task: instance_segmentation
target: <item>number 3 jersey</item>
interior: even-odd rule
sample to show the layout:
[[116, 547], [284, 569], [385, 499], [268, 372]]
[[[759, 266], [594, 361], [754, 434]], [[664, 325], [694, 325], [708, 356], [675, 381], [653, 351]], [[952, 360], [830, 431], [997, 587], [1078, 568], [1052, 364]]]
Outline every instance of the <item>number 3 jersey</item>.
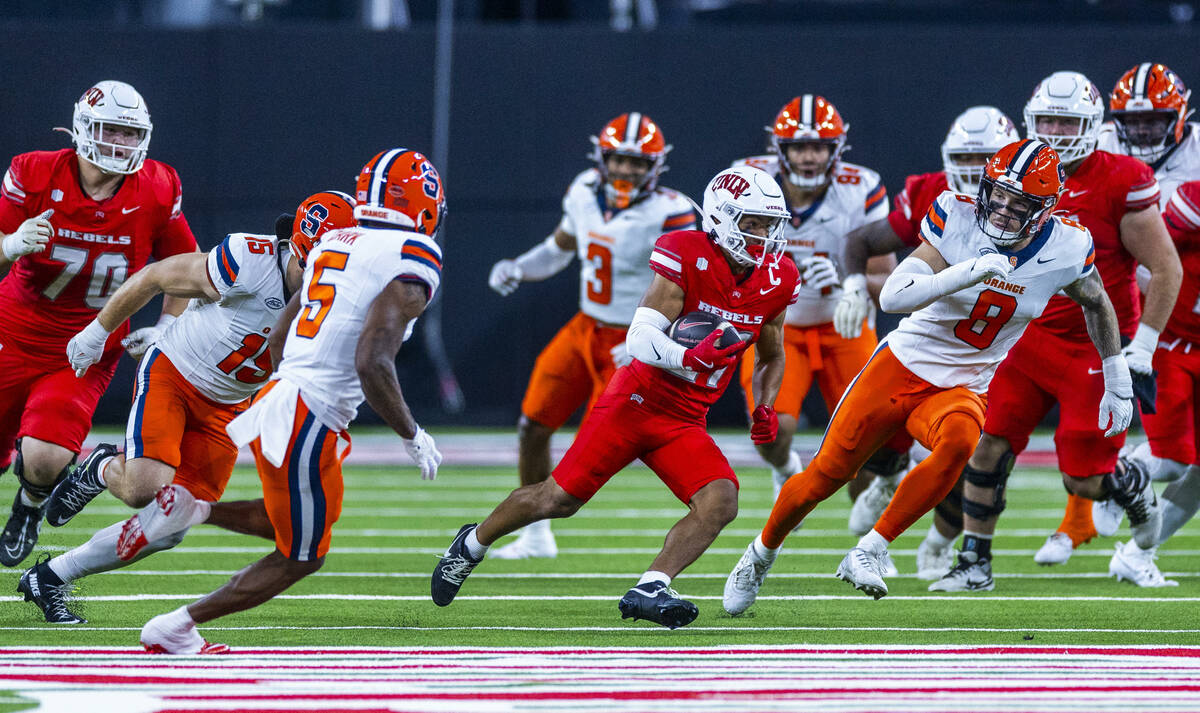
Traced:
[[653, 276], [646, 268], [655, 241], [665, 232], [693, 228], [695, 218], [690, 200], [668, 188], [658, 188], [626, 209], [614, 212], [607, 208], [598, 169], [591, 168], [576, 176], [563, 199], [563, 216], [559, 226], [561, 230], [576, 237], [577, 250], [581, 265], [580, 288], [580, 311], [602, 323], [627, 326]]
[[207, 398], [223, 403], [238, 403], [252, 395], [270, 375], [272, 369], [266, 340], [290, 297], [285, 290], [283, 270], [289, 259], [286, 246], [281, 256], [279, 242], [274, 236], [236, 233], [229, 235], [207, 255], [207, 277], [220, 296], [220, 300], [195, 299], [154, 345], [167, 356], [178, 371]]
[[[355, 355], [365, 319], [375, 299], [393, 279], [423, 285], [431, 301], [440, 283], [442, 257], [440, 249], [432, 239], [413, 232], [388, 229], [349, 228], [327, 232], [309, 255], [300, 290], [300, 311], [290, 325], [283, 357], [276, 376], [298, 386], [306, 404], [323, 424], [332, 430], [343, 431], [353, 419], [364, 397], [355, 364]], [[408, 323], [405, 339], [410, 335], [416, 319]]]
[[11, 234], [26, 220], [51, 209], [54, 234], [44, 251], [18, 258], [0, 284], [0, 343], [60, 360], [66, 366], [65, 347], [71, 337], [89, 323], [128, 276], [143, 267], [151, 257], [157, 259], [197, 250], [196, 242], [181, 209], [181, 188], [178, 176], [170, 166], [148, 159], [137, 173], [125, 177], [114, 196], [100, 202], [92, 199], [81, 189], [78, 160], [73, 149], [25, 153], [14, 157], [0, 187], [0, 232]]
[[[963, 386], [977, 393], [985, 393], [997, 367], [1023, 333], [1029, 322], [1040, 315], [1048, 302], [1060, 290], [1092, 272], [1095, 254], [1090, 233], [1078, 224], [1053, 216], [1029, 244], [1017, 252], [1007, 253], [1013, 268], [1004, 281], [993, 278], [942, 297], [907, 317], [885, 339], [897, 359], [912, 372], [934, 386], [948, 388]], [[977, 227], [974, 197], [947, 191], [938, 196], [922, 223], [920, 234], [951, 266], [997, 250], [991, 240]]]

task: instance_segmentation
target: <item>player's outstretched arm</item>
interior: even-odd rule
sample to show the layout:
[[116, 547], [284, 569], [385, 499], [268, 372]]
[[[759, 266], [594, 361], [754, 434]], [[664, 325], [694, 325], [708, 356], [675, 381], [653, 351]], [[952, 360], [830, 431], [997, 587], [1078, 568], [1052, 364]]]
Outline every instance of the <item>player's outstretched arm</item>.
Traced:
[[1132, 417], [1133, 403], [1132, 379], [1126, 358], [1122, 355], [1118, 322], [1115, 312], [1098, 271], [1093, 269], [1085, 276], [1064, 288], [1064, 292], [1081, 306], [1090, 337], [1101, 357], [1105, 389], [1099, 411], [1098, 427], [1106, 430], [1105, 437], [1111, 437], [1126, 430]]
[[948, 264], [939, 251], [929, 243], [923, 243], [895, 269], [886, 281], [880, 295], [880, 307], [887, 312], [912, 312], [926, 307], [945, 295], [951, 294], [989, 278], [1001, 279], [1007, 276], [1011, 266], [1008, 258], [993, 252], [952, 265]]
[[397, 280], [389, 283], [371, 305], [356, 347], [355, 366], [367, 401], [380, 417], [402, 438], [409, 454], [420, 467], [423, 479], [434, 479], [441, 459], [432, 439], [415, 421], [401, 391], [395, 371], [395, 359], [401, 347], [408, 323], [418, 317], [426, 307], [428, 299], [427, 287], [422, 283]]
[[498, 293], [506, 296], [514, 292], [521, 282], [545, 280], [563, 270], [570, 262], [575, 253], [577, 244], [576, 237], [558, 227], [554, 233], [538, 244], [515, 259], [506, 259], [498, 261], [493, 267], [489, 276], [489, 286]]

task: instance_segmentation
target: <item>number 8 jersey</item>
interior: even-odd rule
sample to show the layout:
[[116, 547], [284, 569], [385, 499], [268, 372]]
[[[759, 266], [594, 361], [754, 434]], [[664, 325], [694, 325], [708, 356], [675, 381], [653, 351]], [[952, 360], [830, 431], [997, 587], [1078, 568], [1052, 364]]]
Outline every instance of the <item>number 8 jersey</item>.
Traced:
[[[942, 389], [963, 386], [977, 393], [985, 393], [999, 363], [1021, 336], [1029, 322], [1039, 316], [1052, 296], [1092, 271], [1095, 257], [1090, 233], [1080, 225], [1054, 215], [1027, 246], [1008, 255], [1013, 268], [1005, 280], [990, 279], [945, 296], [905, 318], [885, 339], [897, 359], [914, 374]], [[975, 198], [947, 190], [937, 197], [921, 225], [919, 237], [937, 249], [949, 265], [957, 264], [997, 250], [991, 240], [976, 225]]]

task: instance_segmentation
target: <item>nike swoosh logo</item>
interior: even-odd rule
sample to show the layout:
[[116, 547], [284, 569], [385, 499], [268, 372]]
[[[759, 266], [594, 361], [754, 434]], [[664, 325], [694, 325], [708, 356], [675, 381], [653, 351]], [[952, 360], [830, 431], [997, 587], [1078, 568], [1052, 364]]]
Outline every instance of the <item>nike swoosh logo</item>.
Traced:
[[1072, 198], [1076, 197], [1081, 196], [1089, 192], [1090, 189], [1086, 189], [1078, 191], [1072, 190], [1068, 191], [1068, 197]]
[[900, 289], [906, 289], [909, 287], [913, 286], [915, 283], [914, 279], [913, 281], [911, 278], [909, 283]]
[[775, 286], [771, 286], [773, 287], [765, 288], [766, 289], [760, 288], [759, 293], [760, 291], [760, 295], [765, 295], [769, 293], [775, 289]]
[[132, 208], [122, 208], [122, 213], [127, 215], [140, 209], [141, 206], [136, 206]]
[[652, 349], [654, 352], [656, 359], [661, 361], [662, 359], [661, 354], [658, 352], [656, 347], [652, 344]]
[[712, 369], [713, 365], [712, 364], [696, 358], [695, 361], [707, 369]]
[[703, 326], [709, 323], [700, 321], [699, 321], [685, 321], [680, 323], [678, 329], [689, 329], [696, 326]]
[[1102, 373], [1102, 369], [1094, 369], [1090, 368], [1086, 371], [1090, 375], [1100, 374]]
[[1037, 264], [1043, 264], [1055, 260], [1055, 258], [1049, 258], [1045, 259], [1041, 258], [1036, 259]]

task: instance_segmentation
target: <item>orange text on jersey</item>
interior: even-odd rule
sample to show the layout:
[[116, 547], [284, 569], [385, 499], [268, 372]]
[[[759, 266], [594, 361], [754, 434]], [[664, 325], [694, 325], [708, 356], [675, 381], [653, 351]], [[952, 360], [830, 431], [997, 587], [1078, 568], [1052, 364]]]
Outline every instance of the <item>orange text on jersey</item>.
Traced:
[[1024, 294], [1026, 288], [1022, 285], [1005, 282], [995, 278], [989, 278], [983, 283], [999, 290], [1009, 292], [1016, 294]]

